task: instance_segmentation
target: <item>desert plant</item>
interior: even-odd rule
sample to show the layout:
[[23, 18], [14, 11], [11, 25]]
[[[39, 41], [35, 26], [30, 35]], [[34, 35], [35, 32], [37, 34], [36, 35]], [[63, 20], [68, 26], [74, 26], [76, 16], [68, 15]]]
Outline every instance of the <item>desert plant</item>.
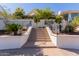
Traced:
[[79, 26], [79, 16], [78, 16], [74, 18], [70, 23], [71, 26], [75, 28], [75, 27]]
[[70, 24], [73, 28], [74, 33], [75, 31], [75, 30], [79, 25], [79, 16], [75, 16], [77, 17], [73, 17], [75, 18], [71, 20]]
[[6, 30], [11, 33], [13, 32], [15, 36], [16, 35], [19, 34], [17, 33], [19, 29], [20, 31], [22, 28], [22, 26], [18, 24], [7, 24], [6, 26]]

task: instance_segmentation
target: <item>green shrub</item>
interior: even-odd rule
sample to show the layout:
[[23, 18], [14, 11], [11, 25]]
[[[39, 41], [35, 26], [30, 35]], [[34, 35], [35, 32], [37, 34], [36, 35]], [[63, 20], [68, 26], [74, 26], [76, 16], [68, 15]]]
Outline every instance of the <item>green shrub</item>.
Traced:
[[73, 27], [71, 25], [67, 25], [65, 28], [64, 32], [69, 33], [69, 32], [73, 32]]
[[79, 26], [79, 16], [78, 16], [74, 18], [70, 23], [71, 26], [75, 28], [75, 27]]
[[61, 15], [57, 15], [55, 18], [55, 22], [59, 24], [60, 24], [62, 20], [62, 16]]
[[18, 24], [7, 24], [6, 26], [6, 30], [9, 32], [13, 32], [15, 36], [17, 34], [18, 30], [21, 30], [22, 28], [22, 26]]

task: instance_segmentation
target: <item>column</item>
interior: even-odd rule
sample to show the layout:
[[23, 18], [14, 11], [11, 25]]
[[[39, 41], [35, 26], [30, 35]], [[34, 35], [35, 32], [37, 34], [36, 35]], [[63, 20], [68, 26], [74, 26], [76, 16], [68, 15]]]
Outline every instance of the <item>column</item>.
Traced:
[[72, 20], [71, 14], [68, 14], [68, 21]]

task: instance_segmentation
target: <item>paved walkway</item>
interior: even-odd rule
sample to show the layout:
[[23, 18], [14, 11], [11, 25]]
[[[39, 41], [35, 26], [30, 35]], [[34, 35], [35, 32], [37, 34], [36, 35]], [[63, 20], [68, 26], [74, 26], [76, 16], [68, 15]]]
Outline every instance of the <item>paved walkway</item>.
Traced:
[[28, 40], [28, 42], [26, 42], [22, 48], [18, 49], [12, 49], [4, 50], [0, 50], [0, 55], [5, 56], [18, 56], [16, 55], [21, 56], [71, 56], [75, 55], [73, 56], [77, 55], [75, 56], [79, 55], [79, 50], [63, 49], [56, 48], [49, 38], [48, 34], [46, 30], [47, 29], [40, 28], [36, 28], [38, 29], [33, 29]]

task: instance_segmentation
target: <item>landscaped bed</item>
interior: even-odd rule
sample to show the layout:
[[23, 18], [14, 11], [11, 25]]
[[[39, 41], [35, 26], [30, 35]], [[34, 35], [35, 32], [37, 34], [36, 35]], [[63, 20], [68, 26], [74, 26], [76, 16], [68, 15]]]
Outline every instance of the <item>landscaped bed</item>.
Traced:
[[[2, 50], [2, 49], [14, 49], [14, 48], [21, 48], [27, 42], [29, 36], [32, 28], [32, 27], [28, 27], [27, 29], [23, 29], [22, 27], [21, 32], [18, 32], [18, 29], [15, 29], [15, 27], [14, 28], [13, 27], [10, 28], [9, 26], [9, 32], [8, 31], [0, 31], [0, 50]], [[15, 30], [14, 29], [15, 29]], [[14, 32], [15, 32], [15, 33]]]
[[64, 31], [59, 33], [58, 35], [57, 33], [57, 39], [58, 37], [57, 41], [57, 45], [59, 48], [63, 48], [74, 49], [79, 49], [79, 16], [76, 17], [71, 21], [69, 23], [66, 27]]
[[65, 33], [60, 33], [56, 34], [58, 33], [53, 33], [51, 29], [48, 27], [46, 27], [47, 31], [52, 42], [52, 43], [56, 44], [54, 45], [60, 48], [75, 49], [79, 49], [79, 32], [72, 32], [68, 33], [64, 32]]

